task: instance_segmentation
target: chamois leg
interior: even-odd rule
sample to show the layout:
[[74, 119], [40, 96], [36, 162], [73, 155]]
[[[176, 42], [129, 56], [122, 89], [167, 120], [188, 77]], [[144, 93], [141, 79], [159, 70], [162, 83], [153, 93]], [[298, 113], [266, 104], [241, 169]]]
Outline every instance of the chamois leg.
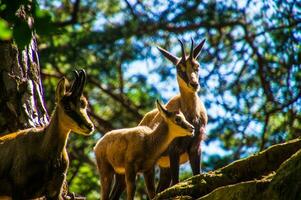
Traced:
[[66, 176], [63, 172], [63, 174], [59, 175], [53, 179], [49, 185], [48, 184], [46, 195], [45, 195], [47, 200], [61, 200], [63, 199], [62, 194], [62, 189], [64, 181], [65, 181]]
[[125, 188], [125, 176], [122, 174], [115, 174], [115, 181], [114, 186], [112, 192], [111, 190], [110, 200], [119, 200], [120, 197]]
[[159, 181], [156, 192], [157, 193], [161, 192], [170, 186], [171, 179], [170, 168], [160, 168], [160, 174]]
[[19, 200], [24, 199], [23, 196], [25, 195], [20, 191], [23, 191], [15, 187], [14, 189], [13, 187], [12, 197], [11, 195], [12, 200]]
[[145, 182], [147, 189], [148, 195], [150, 199], [154, 199], [153, 198], [155, 195], [155, 189], [154, 174], [154, 167], [152, 167], [152, 169], [143, 173]]
[[201, 153], [196, 149], [192, 149], [194, 150], [190, 150], [189, 155], [189, 159], [191, 167], [193, 174], [194, 175], [200, 174], [200, 169], [201, 157]]
[[100, 177], [101, 185], [101, 194], [102, 200], [108, 200], [109, 198], [111, 188], [112, 180], [114, 176], [114, 171], [111, 166], [107, 163], [97, 163], [100, 165], [98, 165]]
[[180, 155], [176, 153], [171, 153], [169, 156], [170, 161], [170, 165], [171, 175], [172, 185], [174, 185], [178, 183], [179, 181], [179, 157]]
[[136, 187], [135, 178], [136, 180], [136, 173], [133, 165], [129, 165], [126, 167], [125, 174], [126, 185], [127, 193], [127, 200], [133, 200], [134, 198]]

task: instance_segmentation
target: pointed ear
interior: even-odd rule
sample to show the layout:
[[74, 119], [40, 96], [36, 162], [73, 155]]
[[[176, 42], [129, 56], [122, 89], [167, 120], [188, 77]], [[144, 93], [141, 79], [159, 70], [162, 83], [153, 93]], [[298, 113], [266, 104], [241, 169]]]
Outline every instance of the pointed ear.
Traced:
[[157, 99], [156, 103], [157, 109], [158, 109], [160, 114], [161, 114], [161, 117], [162, 115], [165, 119], [170, 117], [171, 115], [171, 113], [163, 106], [162, 105]]
[[177, 65], [180, 60], [179, 58], [173, 55], [166, 50], [158, 46], [157, 47], [158, 49], [163, 55], [164, 56], [175, 65]]
[[64, 77], [63, 78], [62, 77], [58, 83], [56, 90], [55, 99], [57, 103], [65, 94], [66, 92], [66, 85], [68, 84], [68, 80]]
[[206, 40], [205, 38], [204, 40], [203, 40], [195, 47], [193, 51], [193, 55], [194, 59], [198, 59], [197, 58], [199, 55], [203, 47]]

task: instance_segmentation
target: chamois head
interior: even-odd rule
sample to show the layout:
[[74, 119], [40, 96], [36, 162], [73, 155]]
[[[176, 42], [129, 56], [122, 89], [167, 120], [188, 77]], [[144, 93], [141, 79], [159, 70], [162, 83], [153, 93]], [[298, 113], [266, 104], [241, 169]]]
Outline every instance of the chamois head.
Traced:
[[197, 60], [198, 57], [203, 46], [205, 42], [205, 39], [203, 40], [194, 48], [194, 42], [192, 38], [191, 41], [191, 48], [190, 55], [186, 58], [183, 42], [179, 39], [178, 39], [180, 43], [181, 47], [182, 54], [182, 58], [179, 58], [171, 54], [171, 53], [164, 49], [160, 47], [158, 47], [159, 51], [169, 60], [175, 65], [176, 65], [177, 71], [177, 77], [180, 87], [182, 87], [189, 91], [193, 92], [197, 92], [199, 89], [199, 73], [198, 75], [199, 68], [199, 64]]
[[56, 91], [56, 96], [57, 110], [60, 114], [60, 123], [67, 127], [74, 132], [79, 134], [88, 135], [92, 133], [94, 129], [94, 125], [87, 114], [87, 101], [83, 94], [83, 89], [85, 84], [86, 78], [86, 74], [84, 70], [80, 70], [79, 72], [75, 71], [75, 79], [70, 89], [66, 90], [66, 85], [68, 85], [68, 81], [64, 76], [59, 82]]
[[173, 112], [169, 111], [157, 100], [156, 103], [157, 109], [158, 109], [160, 114], [168, 125], [169, 125], [169, 129], [178, 136], [193, 136], [194, 132], [194, 126], [189, 123], [181, 111], [177, 111]]

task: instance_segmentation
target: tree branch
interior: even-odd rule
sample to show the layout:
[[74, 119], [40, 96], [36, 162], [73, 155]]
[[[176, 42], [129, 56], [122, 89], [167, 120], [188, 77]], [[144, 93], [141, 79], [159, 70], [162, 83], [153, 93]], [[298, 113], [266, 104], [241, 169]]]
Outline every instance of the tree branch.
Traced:
[[261, 138], [260, 151], [262, 151], [264, 149], [266, 141], [265, 135], [267, 131], [267, 128], [269, 123], [269, 119], [270, 117], [268, 113], [266, 116], [265, 114], [265, 119], [263, 129], [261, 134]]
[[135, 20], [136, 18], [137, 20], [137, 15], [133, 7], [129, 2], [128, 0], [124, 0], [124, 2], [125, 2], [127, 6], [130, 11], [130, 12]]
[[106, 120], [105, 120], [96, 114], [95, 113], [94, 111], [88, 111], [88, 114], [94, 118], [101, 127], [99, 127], [97, 128], [99, 132], [103, 133], [103, 134], [114, 129], [114, 128], [111, 123]]
[[131, 113], [132, 113], [134, 117], [138, 120], [139, 120], [143, 117], [142, 116], [139, 112], [138, 108], [134, 105], [130, 103], [132, 102], [128, 99], [125, 99], [124, 95], [123, 97], [115, 94], [108, 89], [107, 89], [99, 83], [99, 81], [93, 77], [88, 77], [88, 81], [92, 84], [98, 87], [99, 88], [108, 95], [116, 101], [120, 103], [126, 109]]
[[80, 4], [80, 0], [76, 0], [73, 5], [73, 9], [71, 14], [71, 18], [68, 20], [61, 22], [56, 22], [55, 25], [59, 27], [63, 27], [69, 25], [71, 25], [77, 23], [78, 19], [78, 16]]

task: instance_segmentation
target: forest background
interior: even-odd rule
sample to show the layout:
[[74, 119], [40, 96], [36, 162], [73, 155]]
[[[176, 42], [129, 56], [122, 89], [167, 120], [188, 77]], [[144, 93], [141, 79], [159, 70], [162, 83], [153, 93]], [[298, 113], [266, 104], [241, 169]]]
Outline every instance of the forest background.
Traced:
[[[202, 167], [205, 172], [216, 169], [233, 161], [260, 151], [274, 144], [280, 143], [300, 136], [301, 124], [301, 2], [296, 0], [232, 1], [205, 1], [193, 0], [189, 1], [171, 0], [164, 1], [154, 0], [105, 0], [101, 1], [89, 0], [47, 0], [33, 1], [35, 6], [32, 13], [35, 23], [33, 27], [9, 17], [8, 13], [15, 14], [14, 10], [9, 8], [33, 2], [28, 0], [14, 1], [1, 1], [0, 7], [0, 38], [5, 41], [14, 39], [20, 51], [30, 42], [32, 29], [37, 35], [41, 77], [44, 93], [45, 104], [49, 115], [54, 107], [54, 91], [59, 78], [65, 75], [71, 79], [73, 69], [84, 68], [88, 75], [88, 81], [84, 92], [90, 103], [89, 112], [97, 129], [92, 137], [71, 136], [67, 145], [71, 163], [68, 173], [68, 182], [71, 191], [91, 199], [99, 198], [99, 179], [94, 162], [92, 148], [101, 136], [111, 129], [136, 126], [142, 118], [143, 114], [154, 108], [155, 99], [159, 99], [165, 102], [178, 93], [175, 67], [160, 54], [155, 46], [160, 46], [180, 56], [180, 46], [176, 38], [185, 40], [187, 52], [190, 48], [190, 37], [199, 42], [206, 37], [206, 43], [198, 60], [200, 64], [200, 96], [208, 110], [209, 120], [206, 139], [203, 144], [203, 158]], [[10, 130], [4, 122], [4, 112], [1, 108], [0, 127], [0, 134], [5, 134]], [[136, 195], [144, 199], [146, 195], [144, 184], [140, 177]], [[191, 171], [188, 165], [181, 167], [181, 180], [191, 176]], [[14, 29], [9, 27], [14, 23]]]

